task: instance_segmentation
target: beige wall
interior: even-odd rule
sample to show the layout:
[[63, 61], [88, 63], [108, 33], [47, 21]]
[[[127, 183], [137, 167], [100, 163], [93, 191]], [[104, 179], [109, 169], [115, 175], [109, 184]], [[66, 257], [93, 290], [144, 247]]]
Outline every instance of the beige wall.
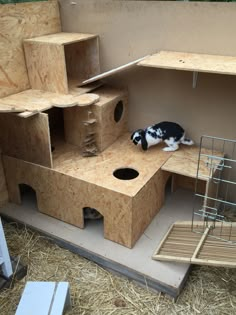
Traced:
[[[62, 23], [63, 31], [69, 31], [95, 33], [100, 35], [100, 57], [102, 71], [107, 70], [141, 57], [147, 54], [151, 54], [161, 50], [168, 50], [227, 55], [236, 55], [236, 42], [235, 38], [236, 20], [236, 3], [207, 3], [156, 1], [75, 0], [73, 6], [69, 0], [60, 0]], [[200, 73], [198, 77], [197, 89], [192, 89], [192, 73], [179, 71], [154, 69], [138, 67], [115, 76], [107, 81], [117, 85], [127, 85], [129, 89], [130, 100], [129, 107], [129, 124], [130, 130], [148, 125], [161, 120], [169, 120], [176, 121], [183, 125], [187, 130], [188, 135], [198, 142], [201, 135], [205, 134], [230, 138], [235, 138], [236, 130], [235, 122], [236, 114], [236, 77], [223, 75]]]

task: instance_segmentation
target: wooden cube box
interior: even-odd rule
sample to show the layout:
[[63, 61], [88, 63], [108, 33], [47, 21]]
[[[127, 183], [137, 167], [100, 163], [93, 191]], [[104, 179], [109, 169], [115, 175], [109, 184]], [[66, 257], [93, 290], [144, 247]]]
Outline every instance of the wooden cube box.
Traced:
[[24, 46], [26, 61], [30, 83], [32, 88], [35, 89], [54, 92], [58, 93], [67, 94], [70, 84], [79, 84], [83, 81], [100, 73], [98, 35], [74, 33], [58, 33], [24, 40]]
[[99, 100], [96, 104], [86, 107], [73, 107], [64, 109], [64, 120], [65, 138], [66, 142], [76, 145], [81, 149], [83, 146], [83, 142], [86, 136], [87, 129], [83, 122], [87, 120], [89, 116], [96, 120], [92, 129], [95, 133], [96, 146], [101, 153], [104, 150], [109, 146], [116, 141], [116, 139], [128, 130], [127, 123], [128, 125], [128, 97], [126, 89], [118, 89], [106, 86], [105, 86], [93, 91], [99, 96]]
[[117, 89], [109, 87], [102, 87], [95, 91], [100, 97], [99, 101], [93, 107], [93, 111], [94, 115], [97, 120], [96, 130], [97, 130], [96, 136], [97, 144], [99, 151], [103, 151], [113, 143], [117, 138], [123, 134], [128, 131], [128, 97], [127, 90]]

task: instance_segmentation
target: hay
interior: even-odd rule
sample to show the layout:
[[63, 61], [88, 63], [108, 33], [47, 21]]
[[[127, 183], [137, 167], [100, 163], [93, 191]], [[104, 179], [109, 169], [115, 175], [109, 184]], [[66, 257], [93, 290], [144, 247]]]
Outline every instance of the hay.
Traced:
[[22, 263], [28, 265], [28, 273], [26, 277], [20, 281], [17, 281], [12, 288], [4, 290], [0, 292], [0, 315], [10, 315], [14, 314], [16, 308], [26, 281], [30, 280], [59, 281], [69, 281], [71, 286], [71, 294], [73, 309], [66, 314], [97, 315], [145, 315], [149, 314], [162, 315], [183, 314], [230, 315], [236, 314], [236, 269], [229, 269], [206, 267], [194, 267], [188, 280], [185, 288], [176, 302], [161, 293], [154, 292], [147, 287], [144, 288], [126, 279], [115, 276], [94, 263], [59, 247], [48, 239], [26, 228], [20, 228], [16, 224], [4, 224], [6, 237], [11, 255], [18, 257]]

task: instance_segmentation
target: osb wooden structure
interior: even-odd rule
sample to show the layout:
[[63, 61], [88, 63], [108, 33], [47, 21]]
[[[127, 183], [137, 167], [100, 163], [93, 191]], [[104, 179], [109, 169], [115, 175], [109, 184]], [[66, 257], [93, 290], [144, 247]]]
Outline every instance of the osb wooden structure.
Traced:
[[[44, 33], [43, 26], [41, 34], [36, 33], [34, 25], [28, 24], [23, 28], [18, 29], [19, 17], [16, 33], [8, 32], [12, 42], [15, 34], [21, 33], [17, 44], [21, 52], [24, 39], [26, 61], [32, 89], [24, 90], [29, 84], [25, 64], [21, 63], [23, 68], [21, 75], [26, 77], [21, 86], [14, 89], [7, 86], [1, 96], [12, 94], [1, 99], [0, 110], [5, 113], [0, 115], [1, 131], [0, 141], [3, 152], [3, 160], [9, 196], [10, 200], [17, 203], [21, 201], [19, 185], [26, 184], [32, 187], [36, 192], [39, 211], [82, 228], [84, 228], [83, 207], [96, 208], [104, 217], [104, 237], [128, 247], [132, 247], [164, 203], [165, 184], [172, 173], [186, 175], [183, 160], [194, 159], [187, 177], [196, 175], [197, 163], [195, 151], [162, 152], [160, 145], [146, 152], [142, 152], [130, 142], [129, 134], [124, 134], [127, 129], [127, 91], [105, 87], [97, 88], [101, 83], [94, 83], [90, 86], [78, 87], [79, 82], [99, 73], [98, 41], [96, 35], [58, 33], [60, 26], [56, 30], [56, 34], [35, 37]], [[85, 137], [83, 123], [95, 124], [95, 140], [98, 148], [102, 153], [90, 159], [81, 157], [82, 142]], [[115, 178], [113, 172], [121, 168], [130, 168], [138, 171], [138, 176], [131, 180]], [[42, 8], [47, 8], [53, 25], [60, 25], [57, 5], [41, 3]], [[26, 6], [26, 11], [21, 12], [22, 16], [35, 16], [35, 20], [40, 19], [42, 12], [39, 2], [35, 8]], [[80, 99], [81, 94], [93, 91], [97, 95], [91, 103]], [[62, 107], [62, 120], [52, 113], [52, 107]], [[172, 155], [174, 159], [175, 169], [165, 164]], [[15, 64], [9, 59], [5, 72], [10, 68], [9, 73], [14, 69]], [[117, 119], [115, 114], [118, 103], [121, 109]], [[4, 49], [4, 62], [6, 62], [8, 45]], [[7, 21], [13, 11], [5, 11]], [[175, 161], [184, 152], [184, 157], [180, 157], [181, 163]], [[203, 178], [204, 191], [208, 186]], [[190, 186], [189, 183], [183, 181], [185, 186]], [[18, 12], [18, 5], [14, 9]], [[31, 8], [30, 15], [27, 8]], [[46, 33], [53, 33], [51, 29]], [[20, 114], [8, 113], [12, 111]], [[91, 112], [93, 117], [88, 117]]]
[[[129, 140], [129, 133], [118, 139], [118, 140], [97, 157], [89, 158], [82, 158], [79, 150], [74, 146], [67, 144], [57, 145], [53, 161], [54, 170], [7, 156], [3, 157], [10, 200], [16, 203], [21, 203], [19, 184], [23, 183], [29, 185], [36, 191], [38, 207], [40, 211], [81, 228], [84, 228], [83, 207], [91, 207], [97, 209], [104, 217], [104, 237], [128, 247], [132, 247], [164, 203], [165, 185], [170, 174], [161, 170], [161, 166], [168, 158], [169, 154], [163, 151], [159, 147], [154, 150], [150, 150], [147, 154], [137, 150]], [[125, 166], [138, 170], [139, 176], [132, 180], [121, 180], [113, 176], [114, 171]], [[159, 158], [155, 159], [158, 153]]]
[[[98, 87], [100, 83], [79, 88], [77, 83], [99, 73], [98, 37], [94, 35], [58, 33], [39, 37], [28, 24], [27, 31], [20, 29], [21, 35], [18, 45], [22, 52], [22, 39], [24, 39], [26, 63], [32, 89], [25, 90], [25, 86], [8, 93], [4, 92], [2, 96], [12, 94], [1, 99], [1, 146], [3, 150], [3, 159], [10, 201], [21, 202], [19, 184], [26, 184], [32, 187], [36, 192], [39, 210], [50, 215], [80, 227], [84, 227], [83, 207], [91, 207], [97, 209], [104, 217], [104, 237], [128, 247], [132, 247], [164, 202], [165, 183], [171, 174], [161, 171], [160, 167], [165, 162], [169, 155], [158, 149], [159, 158], [153, 163], [155, 153], [152, 149], [149, 154], [136, 151], [127, 134], [112, 144], [116, 139], [127, 131], [127, 91], [103, 87], [95, 90], [97, 96], [92, 103], [83, 100], [81, 105], [81, 94], [88, 92]], [[81, 157], [81, 143], [85, 135], [82, 129], [83, 122], [95, 124], [95, 140], [100, 151], [107, 149], [102, 154], [90, 160]], [[138, 170], [139, 176], [131, 181], [118, 179], [112, 175], [115, 170], [123, 167], [131, 167]], [[53, 107], [62, 107], [62, 120], [56, 116], [59, 112], [51, 113]], [[60, 19], [54, 2], [54, 10], [49, 11], [55, 20]], [[28, 81], [26, 70], [22, 75], [26, 76], [25, 82]], [[94, 115], [91, 120], [88, 116], [90, 112]], [[120, 107], [116, 116], [116, 110], [118, 103]], [[34, 11], [30, 11], [30, 16], [34, 15]], [[41, 11], [38, 5], [36, 12]], [[25, 15], [29, 14], [26, 9]]]
[[[173, 261], [204, 265], [231, 267], [236, 267], [236, 244], [212, 237], [211, 234], [211, 230], [210, 225], [202, 235], [202, 222], [194, 222], [194, 231], [200, 231], [197, 233], [192, 231], [192, 222], [177, 222], [172, 225], [155, 252], [152, 258], [156, 260]], [[223, 229], [221, 223], [216, 223], [214, 230], [214, 236], [221, 235], [229, 235], [229, 231], [232, 237], [231, 240], [236, 241], [236, 223], [229, 223], [228, 226], [224, 224]]]
[[[32, 187], [36, 192], [39, 211], [80, 227], [84, 228], [83, 207], [89, 207], [97, 209], [104, 217], [104, 237], [131, 248], [164, 204], [165, 194], [165, 186], [172, 173], [162, 170], [168, 162], [176, 153], [162, 151], [163, 146], [156, 146], [145, 152], [139, 150], [130, 142], [129, 134], [125, 134], [95, 158], [83, 158], [78, 147], [64, 142], [62, 138], [56, 139], [55, 144], [55, 149], [52, 154], [53, 164], [53, 169], [48, 168], [7, 156], [3, 157], [10, 200], [16, 203], [21, 203], [19, 184], [26, 184]], [[123, 167], [138, 170], [138, 177], [131, 180], [124, 180], [116, 178], [113, 173], [118, 169]], [[182, 162], [178, 168], [178, 172], [184, 172], [184, 166]], [[207, 188], [207, 182], [203, 182], [203, 190]], [[198, 167], [195, 163], [192, 171]], [[187, 188], [193, 189], [190, 184]], [[178, 153], [183, 151], [182, 147]]]
[[[102, 151], [110, 145], [121, 135], [128, 131], [128, 102], [127, 91], [123, 89], [115, 89], [107, 86], [103, 86], [94, 92], [99, 96], [99, 101], [95, 104], [89, 107], [77, 107], [67, 108], [64, 112], [64, 120], [65, 138], [68, 143], [76, 145], [81, 148], [83, 140], [85, 137], [86, 131], [82, 124], [84, 122], [88, 119], [88, 111], [91, 111], [96, 122], [95, 129], [94, 128], [96, 144], [100, 152]], [[121, 104], [121, 110], [119, 119], [115, 120], [115, 113], [118, 105]], [[78, 124], [82, 128], [77, 128]]]

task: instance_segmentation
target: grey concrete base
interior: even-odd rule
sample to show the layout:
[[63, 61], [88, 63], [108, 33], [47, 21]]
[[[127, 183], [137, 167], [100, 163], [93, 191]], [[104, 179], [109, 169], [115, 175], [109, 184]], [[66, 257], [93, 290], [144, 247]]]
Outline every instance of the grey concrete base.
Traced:
[[34, 198], [30, 195], [25, 197], [21, 206], [9, 203], [0, 210], [1, 214], [6, 219], [13, 220], [24, 224], [40, 232], [53, 238], [55, 242], [64, 247], [107, 268], [148, 286], [156, 290], [161, 291], [175, 298], [179, 295], [187, 277], [189, 271], [190, 265], [170, 262], [159, 262], [151, 259], [153, 253], [172, 223], [181, 220], [191, 220], [193, 200], [193, 193], [183, 190], [179, 190], [172, 194], [168, 193], [166, 197], [166, 201], [164, 206], [146, 230], [133, 249], [129, 249], [103, 238], [103, 224], [102, 220], [96, 221], [89, 221], [86, 225], [85, 229], [81, 229], [38, 212]]

